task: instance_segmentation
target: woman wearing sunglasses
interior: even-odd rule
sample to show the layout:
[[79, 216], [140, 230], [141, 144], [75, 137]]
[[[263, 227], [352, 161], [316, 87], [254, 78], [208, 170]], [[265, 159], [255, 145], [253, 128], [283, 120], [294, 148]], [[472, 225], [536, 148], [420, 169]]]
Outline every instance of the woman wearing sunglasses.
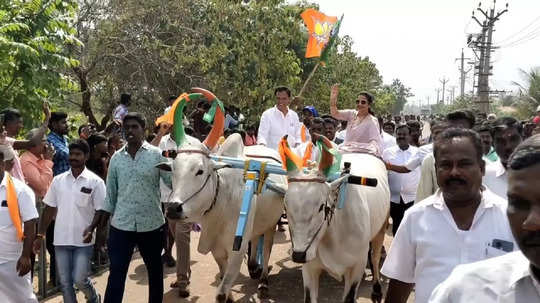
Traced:
[[331, 114], [334, 118], [348, 122], [344, 142], [338, 147], [341, 153], [368, 152], [381, 157], [382, 151], [382, 138], [377, 118], [373, 116], [370, 107], [373, 102], [373, 96], [366, 92], [361, 92], [356, 99], [356, 110], [338, 110], [337, 105], [337, 100], [339, 92], [339, 84], [334, 84], [331, 89], [330, 104], [330, 110]]

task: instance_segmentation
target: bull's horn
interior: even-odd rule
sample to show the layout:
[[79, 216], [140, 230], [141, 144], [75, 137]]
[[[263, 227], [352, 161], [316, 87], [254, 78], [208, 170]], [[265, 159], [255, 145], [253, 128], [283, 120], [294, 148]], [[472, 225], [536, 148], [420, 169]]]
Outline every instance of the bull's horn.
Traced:
[[291, 172], [302, 169], [302, 159], [295, 154], [289, 147], [287, 139], [288, 135], [285, 135], [279, 143], [278, 150], [282, 160], [283, 167], [287, 172]]
[[224, 127], [225, 117], [222, 102], [211, 92], [205, 89], [196, 87], [191, 89], [193, 92], [200, 93], [212, 104], [211, 108], [207, 114], [205, 114], [205, 120], [210, 120], [209, 123], [213, 121], [212, 129], [207, 136], [203, 143], [210, 151], [217, 145], [219, 138], [223, 135], [224, 131]]

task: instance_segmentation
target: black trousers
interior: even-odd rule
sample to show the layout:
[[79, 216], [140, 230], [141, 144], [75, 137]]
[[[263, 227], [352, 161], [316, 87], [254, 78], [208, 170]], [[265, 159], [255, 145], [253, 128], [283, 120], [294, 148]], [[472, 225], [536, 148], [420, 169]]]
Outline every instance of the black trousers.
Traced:
[[52, 286], [57, 286], [56, 262], [54, 245], [53, 244], [54, 240], [54, 236], [55, 220], [52, 220], [46, 231], [46, 239], [45, 237], [47, 253], [48, 252], [50, 257], [49, 262], [50, 262], [49, 271], [50, 281], [52, 281]]
[[122, 303], [125, 286], [125, 282], [129, 266], [135, 246], [137, 246], [147, 269], [149, 288], [149, 303], [161, 303], [163, 299], [163, 293], [164, 289], [163, 282], [163, 266], [161, 260], [161, 253], [163, 248], [164, 234], [163, 230], [164, 226], [149, 232], [141, 232], [123, 231], [110, 226], [108, 243], [110, 264], [110, 271], [104, 299], [105, 303]]
[[400, 201], [399, 203], [395, 203], [391, 202], [390, 205], [390, 215], [392, 219], [393, 223], [392, 228], [393, 235], [395, 236], [396, 233], [399, 226], [400, 225], [404, 215], [405, 211], [409, 208], [414, 205], [414, 201], [409, 202], [405, 204], [403, 200], [400, 196]]

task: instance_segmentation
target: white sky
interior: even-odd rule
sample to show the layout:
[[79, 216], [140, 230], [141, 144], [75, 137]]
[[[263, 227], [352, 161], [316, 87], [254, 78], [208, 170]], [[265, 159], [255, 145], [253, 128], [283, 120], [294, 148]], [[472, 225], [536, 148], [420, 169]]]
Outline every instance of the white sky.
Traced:
[[[463, 0], [314, 0], [320, 7], [321, 12], [335, 16], [345, 15], [340, 35], [350, 35], [355, 42], [354, 49], [360, 56], [368, 56], [377, 66], [381, 72], [385, 83], [390, 83], [393, 78], [399, 78], [408, 86], [412, 88], [415, 97], [410, 98], [410, 104], [426, 103], [428, 95], [431, 103], [435, 103], [437, 87], [443, 87], [438, 80], [444, 77], [451, 79], [446, 87], [456, 85], [456, 98], [459, 94], [459, 63], [454, 60], [461, 56], [461, 49], [465, 48], [465, 57], [473, 58], [472, 51], [466, 47], [466, 33], [480, 33], [480, 28], [471, 17], [471, 12], [477, 8], [479, 1]], [[509, 11], [500, 17], [496, 24], [493, 39], [496, 43], [510, 37], [509, 43], [531, 32], [538, 33], [535, 39], [510, 47], [499, 48], [492, 57], [494, 68], [494, 75], [490, 80], [491, 89], [506, 90], [517, 90], [510, 82], [515, 81], [522, 82], [518, 69], [530, 70], [531, 67], [540, 66], [540, 0], [509, 0]], [[472, 70], [466, 84], [466, 92], [472, 89]], [[506, 2], [499, 0], [497, 4], [497, 10], [503, 10]], [[484, 9], [491, 8], [493, 1], [482, 2]], [[476, 15], [479, 20], [483, 21], [483, 15], [477, 10]], [[530, 24], [524, 32], [517, 33]]]

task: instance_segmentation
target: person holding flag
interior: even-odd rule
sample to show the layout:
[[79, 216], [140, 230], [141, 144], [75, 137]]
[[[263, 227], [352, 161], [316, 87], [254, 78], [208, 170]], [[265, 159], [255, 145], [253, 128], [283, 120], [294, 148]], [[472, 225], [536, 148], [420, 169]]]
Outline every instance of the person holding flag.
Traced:
[[11, 151], [5, 148], [0, 154], [0, 268], [0, 300], [4, 303], [27, 302], [38, 302], [34, 293], [30, 276], [32, 244], [35, 237], [35, 228], [38, 214], [35, 204], [34, 192], [23, 182], [13, 177], [5, 171], [5, 159], [13, 156], [4, 154]]

